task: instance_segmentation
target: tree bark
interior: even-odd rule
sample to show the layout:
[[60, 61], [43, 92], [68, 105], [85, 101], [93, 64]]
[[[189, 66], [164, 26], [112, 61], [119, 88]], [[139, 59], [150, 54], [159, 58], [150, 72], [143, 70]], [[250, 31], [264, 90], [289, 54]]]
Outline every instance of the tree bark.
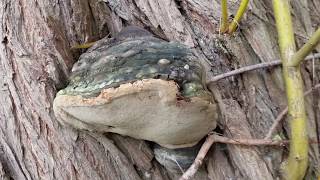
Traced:
[[[270, 0], [250, 1], [249, 8], [237, 32], [231, 36], [219, 35], [220, 4], [219, 0], [70, 0], [61, 1], [36, 0], [1, 0], [0, 5], [0, 149], [0, 178], [27, 179], [174, 179], [180, 176], [168, 171], [155, 160], [153, 153], [147, 142], [117, 135], [91, 133], [61, 126], [53, 116], [52, 103], [57, 91], [66, 85], [70, 70], [81, 52], [70, 50], [73, 45], [102, 38], [110, 33], [112, 37], [125, 25], [137, 25], [145, 28], [163, 39], [178, 41], [192, 48], [207, 69], [208, 80], [212, 76], [243, 66], [279, 59], [276, 32], [272, 11], [272, 6]], [[220, 107], [222, 113], [220, 129], [226, 136], [238, 138], [264, 138], [273, 121], [286, 105], [281, 69], [275, 68], [266, 70], [260, 70], [221, 80], [210, 87]], [[287, 148], [244, 147], [233, 145], [215, 145], [209, 154], [205, 166], [206, 170], [196, 177], [212, 179], [276, 179], [279, 175], [280, 164], [283, 154], [287, 154]], [[320, 24], [320, 2], [316, 0], [291, 0], [296, 40], [299, 48]], [[309, 138], [318, 140], [320, 130], [319, 91], [307, 97]], [[305, 90], [320, 82], [320, 61], [310, 62], [302, 66]], [[306, 179], [312, 179], [319, 172], [320, 166], [319, 144], [312, 144], [309, 152], [310, 164]], [[240, 2], [229, 1], [229, 9], [233, 15]], [[288, 134], [288, 129], [285, 123], [284, 128], [283, 134]], [[320, 51], [319, 45], [316, 51]]]

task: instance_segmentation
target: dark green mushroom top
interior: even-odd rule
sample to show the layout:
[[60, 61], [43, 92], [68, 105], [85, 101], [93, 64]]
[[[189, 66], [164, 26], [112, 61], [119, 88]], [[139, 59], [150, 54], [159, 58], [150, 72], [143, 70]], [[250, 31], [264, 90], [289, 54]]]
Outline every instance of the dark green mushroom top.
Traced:
[[70, 79], [70, 83], [67, 88], [59, 92], [59, 94], [80, 95], [87, 97], [93, 97], [98, 95], [102, 89], [114, 87], [118, 87], [119, 85], [139, 80], [151, 78], [167, 80], [173, 80], [179, 85], [182, 96], [189, 97], [198, 96], [206, 92], [203, 83], [203, 68], [197, 59], [187, 47], [177, 42], [169, 42], [155, 37], [150, 33], [143, 29], [135, 27], [129, 27], [120, 32], [117, 37], [110, 39], [103, 43], [98, 47], [94, 47], [86, 53], [82, 54], [78, 62], [74, 65]]

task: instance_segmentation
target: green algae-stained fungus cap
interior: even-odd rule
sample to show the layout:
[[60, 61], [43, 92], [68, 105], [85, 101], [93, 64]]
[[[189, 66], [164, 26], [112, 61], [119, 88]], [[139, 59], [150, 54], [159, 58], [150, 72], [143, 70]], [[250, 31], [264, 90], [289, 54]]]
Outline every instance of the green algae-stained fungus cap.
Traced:
[[137, 138], [152, 141], [169, 148], [187, 147], [195, 144], [209, 132], [216, 127], [217, 114], [217, 106], [203, 83], [204, 70], [199, 61], [188, 48], [178, 42], [168, 42], [154, 37], [145, 30], [137, 28], [133, 34], [120, 32], [120, 36], [99, 44], [83, 54], [73, 68], [69, 85], [58, 93], [54, 101], [54, 112], [59, 121], [79, 129], [103, 132], [112, 132]]

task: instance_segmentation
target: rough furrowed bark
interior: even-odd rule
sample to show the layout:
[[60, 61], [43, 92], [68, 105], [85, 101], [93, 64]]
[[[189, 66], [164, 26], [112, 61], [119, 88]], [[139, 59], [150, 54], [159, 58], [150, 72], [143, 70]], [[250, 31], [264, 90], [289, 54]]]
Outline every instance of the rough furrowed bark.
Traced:
[[[140, 141], [122, 137], [83, 132], [59, 125], [52, 112], [52, 102], [57, 90], [65, 86], [72, 65], [77, 59], [80, 52], [69, 50], [74, 45], [102, 38], [110, 32], [112, 36], [125, 25], [137, 25], [145, 27], [155, 34], [165, 39], [179, 41], [192, 48], [207, 69], [208, 77], [247, 65], [279, 59], [274, 22], [271, 14], [272, 10], [269, 0], [257, 1], [250, 1], [247, 12], [241, 22], [238, 30], [232, 37], [219, 36], [220, 0], [211, 1], [207, 0], [103, 0], [83, 0], [51, 1], [19, 0], [15, 1], [3, 0], [0, 4], [0, 95], [0, 160], [4, 174], [15, 179], [90, 179], [133, 179], [171, 179], [179, 176], [179, 174], [171, 174], [156, 162], [149, 147]], [[219, 81], [212, 88], [221, 106], [225, 108], [225, 112], [234, 111], [232, 115], [227, 113], [223, 116], [220, 127], [229, 137], [263, 138], [277, 115], [286, 105], [280, 69], [276, 69], [256, 71]], [[278, 176], [278, 167], [282, 151], [269, 148], [252, 148], [228, 145], [226, 149], [217, 149], [209, 155], [206, 166], [210, 179], [225, 179], [229, 178], [248, 179], [272, 179]], [[295, 18], [297, 45], [302, 45], [315, 27], [319, 26], [320, 3], [316, 0], [302, 1], [292, 0], [293, 7], [298, 7], [300, 3], [316, 15], [301, 10], [302, 18]], [[306, 105], [310, 119], [308, 123], [310, 128], [309, 137], [316, 138], [319, 108], [314, 106], [319, 103], [319, 98], [311, 97]], [[319, 75], [319, 62], [315, 61], [303, 67], [303, 76], [307, 90], [313, 83], [317, 83]], [[307, 178], [313, 179], [320, 163], [318, 144], [310, 146], [310, 166]], [[229, 13], [234, 15], [239, 4], [229, 6]], [[300, 12], [298, 8], [294, 8], [294, 14]]]

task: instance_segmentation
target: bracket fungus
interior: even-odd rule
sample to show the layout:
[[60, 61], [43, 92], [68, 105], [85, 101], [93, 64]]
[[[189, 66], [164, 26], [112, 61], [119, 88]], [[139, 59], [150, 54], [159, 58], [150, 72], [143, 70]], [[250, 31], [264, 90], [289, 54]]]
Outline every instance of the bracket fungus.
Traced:
[[206, 89], [204, 82], [204, 70], [198, 60], [186, 46], [176, 42], [169, 42], [155, 37], [147, 31], [136, 27], [129, 27], [120, 32], [116, 37], [99, 42], [80, 57], [79, 61], [73, 67], [69, 85], [64, 89], [59, 91], [54, 101], [54, 111], [57, 118], [62, 124], [67, 124], [79, 129], [102, 132], [110, 132], [155, 142], [164, 147], [171, 148], [179, 148], [193, 146], [203, 138], [207, 133], [215, 128], [218, 115], [218, 108], [212, 97], [211, 93]]

